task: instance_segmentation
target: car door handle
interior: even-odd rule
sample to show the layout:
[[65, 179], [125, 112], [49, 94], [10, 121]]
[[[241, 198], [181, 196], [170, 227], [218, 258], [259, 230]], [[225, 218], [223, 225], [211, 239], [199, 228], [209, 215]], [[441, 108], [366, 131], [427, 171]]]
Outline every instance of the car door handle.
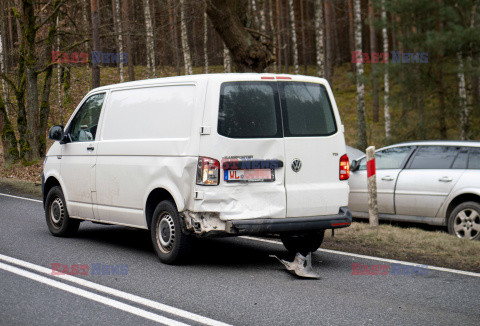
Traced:
[[386, 176], [381, 178], [381, 179], [385, 181], [392, 181], [395, 179], [390, 176]]
[[89, 146], [88, 148], [87, 146], [87, 151], [93, 151], [94, 149], [94, 147], [93, 146]]
[[449, 177], [445, 176], [439, 179], [438, 180], [438, 181], [443, 182], [449, 182], [453, 181], [453, 179]]

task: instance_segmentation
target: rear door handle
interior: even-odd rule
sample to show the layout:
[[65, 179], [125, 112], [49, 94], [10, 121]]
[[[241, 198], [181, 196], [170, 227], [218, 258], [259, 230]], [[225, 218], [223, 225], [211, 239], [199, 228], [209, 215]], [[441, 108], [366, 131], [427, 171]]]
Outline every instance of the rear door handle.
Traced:
[[438, 181], [443, 182], [449, 182], [453, 181], [453, 179], [447, 176], [445, 176], [439, 179], [438, 180]]
[[87, 151], [93, 151], [94, 149], [94, 147], [93, 146], [89, 146], [88, 148], [87, 146]]
[[390, 176], [386, 176], [381, 178], [381, 179], [385, 181], [392, 181], [395, 179]]

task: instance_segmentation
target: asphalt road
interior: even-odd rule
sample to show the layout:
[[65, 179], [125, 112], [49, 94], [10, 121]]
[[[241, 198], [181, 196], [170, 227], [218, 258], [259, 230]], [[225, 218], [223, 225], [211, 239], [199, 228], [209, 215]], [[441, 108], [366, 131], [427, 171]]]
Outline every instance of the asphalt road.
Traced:
[[[352, 275], [352, 264], [392, 266], [387, 262], [320, 251], [313, 254], [314, 268], [322, 277], [318, 280], [303, 280], [289, 274], [278, 262], [268, 256], [272, 254], [287, 258], [286, 252], [280, 244], [242, 238], [215, 239], [196, 241], [190, 262], [182, 266], [167, 266], [158, 261], [151, 246], [148, 232], [115, 226], [98, 225], [88, 222], [83, 222], [75, 238], [54, 238], [46, 227], [42, 203], [0, 195], [0, 325], [91, 324], [120, 325], [142, 324], [191, 325], [317, 325], [375, 324], [408, 325], [478, 325], [480, 318], [480, 277], [428, 269], [416, 274], [409, 273], [392, 273], [392, 268], [387, 275]], [[67, 276], [52, 275], [52, 264], [66, 265], [71, 269], [73, 264], [88, 265], [87, 275]]]

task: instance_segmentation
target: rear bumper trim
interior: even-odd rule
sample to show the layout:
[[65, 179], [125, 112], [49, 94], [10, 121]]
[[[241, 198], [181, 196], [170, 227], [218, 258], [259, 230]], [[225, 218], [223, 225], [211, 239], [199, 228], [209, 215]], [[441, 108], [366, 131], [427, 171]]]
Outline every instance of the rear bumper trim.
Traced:
[[334, 215], [304, 217], [271, 219], [273, 218], [259, 219], [235, 220], [227, 221], [227, 228], [231, 233], [256, 235], [261, 234], [289, 233], [294, 232], [319, 231], [326, 229], [332, 229], [348, 227], [352, 221], [352, 216], [348, 207], [341, 207], [338, 214]]

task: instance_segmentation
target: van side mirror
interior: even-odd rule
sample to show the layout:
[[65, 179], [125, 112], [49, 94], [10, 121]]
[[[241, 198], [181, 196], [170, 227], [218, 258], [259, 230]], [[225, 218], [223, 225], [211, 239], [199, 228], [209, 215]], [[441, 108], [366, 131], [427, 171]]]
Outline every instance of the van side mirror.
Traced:
[[357, 170], [358, 170], [359, 166], [359, 161], [355, 160], [353, 160], [350, 167], [350, 171], [353, 172]]
[[55, 141], [62, 141], [64, 137], [64, 135], [63, 126], [57, 125], [55, 125], [51, 127], [51, 128], [48, 135], [48, 138]]

